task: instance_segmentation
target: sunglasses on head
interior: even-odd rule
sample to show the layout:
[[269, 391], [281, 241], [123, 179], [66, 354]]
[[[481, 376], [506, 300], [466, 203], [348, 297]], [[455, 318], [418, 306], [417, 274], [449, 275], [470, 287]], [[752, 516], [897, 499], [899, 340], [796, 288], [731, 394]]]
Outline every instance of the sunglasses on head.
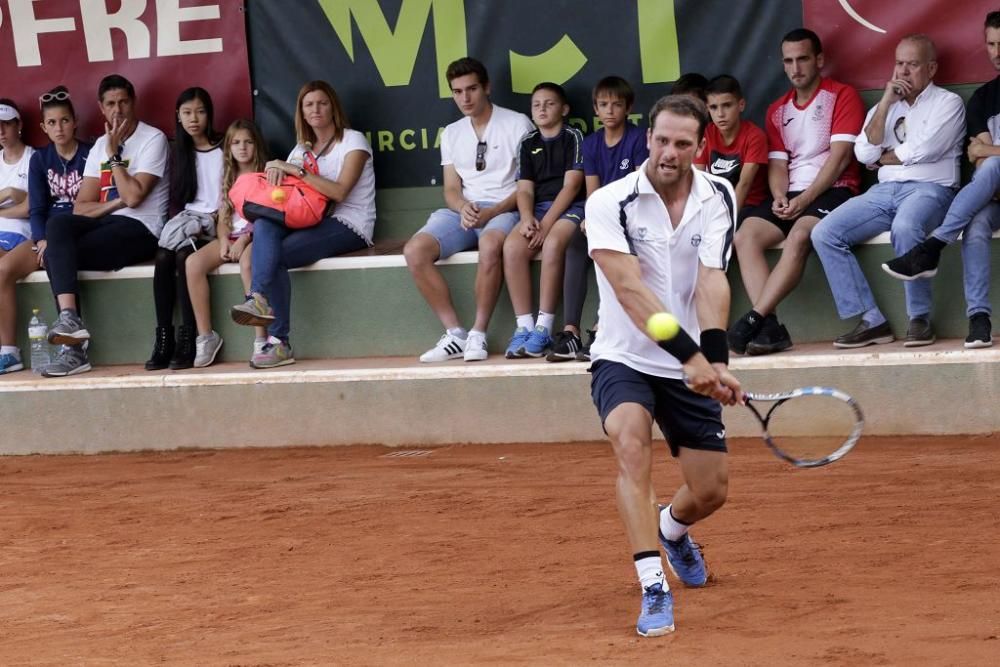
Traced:
[[40, 104], [43, 104], [55, 101], [61, 101], [59, 102], [70, 100], [70, 94], [66, 91], [60, 91], [52, 93], [44, 93], [38, 97]]
[[477, 171], [483, 171], [486, 167], [485, 155], [487, 147], [487, 141], [480, 141], [477, 143], [475, 167]]

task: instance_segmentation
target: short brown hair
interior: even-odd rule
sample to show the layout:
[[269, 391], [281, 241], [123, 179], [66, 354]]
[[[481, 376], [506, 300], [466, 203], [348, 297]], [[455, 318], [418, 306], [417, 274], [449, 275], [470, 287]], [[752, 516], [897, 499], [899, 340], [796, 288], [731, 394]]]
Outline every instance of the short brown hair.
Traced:
[[699, 141], [703, 138], [705, 130], [711, 119], [706, 105], [701, 100], [686, 94], [682, 95], [671, 94], [660, 98], [653, 106], [649, 114], [649, 127], [653, 128], [658, 114], [664, 111], [680, 116], [694, 118], [699, 123], [698, 137]]
[[332, 86], [328, 82], [321, 80], [314, 80], [303, 85], [298, 94], [296, 103], [295, 122], [296, 136], [298, 144], [315, 144], [316, 140], [315, 133], [305, 120], [304, 114], [302, 110], [302, 103], [305, 96], [313, 91], [320, 91], [327, 95], [331, 103], [335, 128], [334, 141], [341, 141], [345, 129], [350, 127], [349, 121], [336, 93]]
[[485, 66], [479, 61], [473, 58], [467, 57], [463, 57], [449, 64], [445, 74], [450, 87], [452, 81], [457, 78], [470, 74], [476, 74], [480, 84], [485, 87], [489, 82], [489, 77]]

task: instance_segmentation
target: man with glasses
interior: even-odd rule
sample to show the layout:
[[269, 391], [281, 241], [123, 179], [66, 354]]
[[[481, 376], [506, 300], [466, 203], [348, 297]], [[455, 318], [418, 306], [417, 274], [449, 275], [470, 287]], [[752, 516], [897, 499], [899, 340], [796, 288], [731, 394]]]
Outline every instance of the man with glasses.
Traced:
[[[446, 330], [435, 346], [420, 356], [420, 361], [427, 363], [463, 358], [468, 362], [487, 359], [486, 329], [497, 301], [502, 280], [501, 253], [505, 238], [519, 221], [516, 205], [516, 182], [518, 149], [521, 138], [535, 128], [527, 116], [494, 104], [489, 100], [490, 87], [488, 74], [483, 64], [471, 58], [462, 58], [450, 64], [446, 71], [453, 98], [464, 117], [445, 127], [440, 140], [446, 208], [435, 211], [424, 226], [405, 244], [404, 255], [415, 284]], [[471, 331], [462, 327], [451, 298], [448, 286], [435, 263], [456, 253], [478, 247], [479, 260], [475, 284], [476, 316]]]
[[[850, 248], [889, 230], [896, 254], [904, 254], [940, 225], [955, 193], [960, 178], [959, 159], [965, 126], [965, 111], [960, 96], [936, 86], [932, 81], [937, 69], [935, 45], [928, 36], [917, 34], [904, 37], [896, 47], [894, 71], [878, 104], [869, 111], [855, 145], [855, 157], [869, 168], [878, 170], [878, 184], [836, 209], [813, 229], [811, 239], [824, 268], [841, 318], [861, 317], [855, 328], [834, 340], [835, 348], [853, 348], [894, 341], [891, 326], [876, 304], [870, 288]], [[930, 345], [936, 340], [930, 323], [931, 293], [930, 280], [922, 279], [904, 283], [909, 324], [904, 347]]]
[[[992, 233], [1000, 228], [1000, 204], [995, 199], [1000, 187], [1000, 75], [974, 92], [967, 106], [968, 158], [975, 168], [972, 181], [957, 194], [942, 223], [931, 235], [904, 254], [882, 265], [883, 269], [891, 275], [906, 281], [932, 277], [936, 274], [941, 250], [961, 235], [965, 295], [969, 320], [969, 333], [964, 344], [967, 349], [992, 346], [991, 311], [989, 296]], [[987, 55], [995, 68], [1000, 72], [1000, 11], [992, 11], [987, 15], [984, 26]]]

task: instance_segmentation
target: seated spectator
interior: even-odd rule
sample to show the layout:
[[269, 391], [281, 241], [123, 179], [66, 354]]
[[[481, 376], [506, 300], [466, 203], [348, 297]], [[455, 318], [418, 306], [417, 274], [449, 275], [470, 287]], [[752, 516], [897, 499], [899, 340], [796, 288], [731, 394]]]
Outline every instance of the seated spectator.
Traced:
[[[213, 364], [224, 340], [212, 327], [208, 274], [227, 262], [238, 262], [245, 293], [251, 292], [251, 256], [253, 225], [243, 218], [234, 208], [228, 194], [236, 179], [241, 175], [264, 171], [266, 163], [266, 145], [257, 127], [252, 121], [240, 119], [230, 125], [221, 144], [226, 152], [223, 172], [216, 238], [193, 254], [186, 263], [187, 285], [197, 327], [196, 354], [193, 365], [199, 368]], [[267, 341], [265, 328], [258, 326], [252, 354], [260, 354]]]
[[[192, 367], [195, 356], [195, 318], [188, 292], [185, 265], [188, 259], [214, 230], [220, 198], [223, 158], [219, 135], [214, 128], [214, 110], [210, 94], [202, 88], [194, 87], [183, 90], [175, 104], [176, 123], [175, 128], [174, 157], [171, 172], [171, 197], [174, 208], [182, 210], [167, 222], [161, 234], [156, 254], [153, 283], [156, 326], [153, 352], [145, 364], [146, 370], [183, 369]], [[173, 314], [178, 302], [182, 323], [174, 336]]]
[[[974, 92], [966, 108], [967, 131], [970, 138], [967, 154], [975, 169], [971, 183], [960, 190], [950, 206], [942, 224], [923, 241], [898, 257], [882, 265], [883, 270], [896, 277], [907, 281], [935, 276], [942, 249], [962, 236], [962, 251], [964, 274], [964, 289], [969, 320], [969, 333], [964, 344], [967, 349], [992, 346], [991, 307], [989, 298], [992, 234], [1000, 228], [1000, 204], [996, 200], [1000, 187], [1000, 127], [997, 122], [1000, 115], [1000, 75]], [[1000, 10], [987, 14], [985, 25], [986, 46], [992, 65], [1000, 71]]]
[[16, 337], [16, 313], [15, 284], [17, 279], [38, 268], [38, 259], [33, 250], [33, 244], [25, 243], [31, 236], [31, 227], [29, 221], [29, 166], [34, 150], [22, 141], [22, 119], [17, 105], [10, 99], [0, 99], [0, 374], [17, 371], [24, 368]]
[[[598, 189], [635, 171], [648, 157], [646, 133], [628, 120], [635, 100], [634, 91], [627, 81], [617, 75], [600, 79], [593, 91], [594, 112], [602, 122], [602, 128], [584, 138], [583, 149], [584, 180], [587, 198]], [[571, 360], [590, 361], [590, 347], [596, 335], [597, 323], [588, 332], [588, 341], [583, 345], [580, 328], [583, 308], [588, 288], [589, 272], [593, 265], [589, 255], [584, 221], [574, 234], [566, 251], [563, 286], [564, 329], [554, 336], [552, 348], [546, 359], [551, 362]]]
[[[852, 348], [894, 341], [891, 326], [878, 307], [851, 247], [890, 230], [893, 248], [899, 255], [909, 250], [941, 223], [960, 181], [959, 160], [966, 118], [961, 97], [937, 86], [932, 81], [937, 68], [935, 44], [925, 35], [908, 35], [896, 47], [894, 71], [878, 104], [869, 111], [854, 148], [858, 159], [870, 168], [878, 170], [878, 183], [834, 211], [812, 230], [812, 241], [826, 273], [841, 319], [861, 316], [857, 326], [834, 341], [835, 348]], [[936, 340], [930, 321], [931, 301], [930, 279], [904, 282], [907, 312], [910, 319], [904, 347], [927, 346]]]
[[[464, 117], [445, 127], [440, 140], [446, 208], [434, 211], [424, 226], [405, 244], [404, 256], [416, 286], [446, 330], [435, 345], [419, 357], [421, 362], [430, 363], [462, 358], [469, 362], [487, 359], [486, 331], [498, 298], [502, 280], [501, 253], [505, 239], [517, 223], [516, 202], [516, 166], [520, 138], [534, 129], [527, 116], [493, 104], [490, 100], [489, 76], [484, 65], [473, 58], [463, 58], [449, 64], [446, 73], [453, 99]], [[435, 263], [456, 253], [478, 247], [479, 260], [475, 285], [476, 314], [472, 329], [468, 331], [462, 327], [452, 302], [448, 286]]]
[[[267, 181], [277, 186], [285, 175], [295, 175], [331, 200], [331, 209], [318, 225], [301, 229], [292, 229], [279, 222], [259, 217], [254, 224], [251, 293], [244, 303], [232, 307], [232, 318], [239, 324], [268, 327], [269, 337], [260, 352], [253, 355], [250, 363], [253, 368], [270, 368], [294, 363], [290, 335], [291, 288], [288, 269], [309, 265], [321, 259], [371, 247], [375, 221], [375, 182], [370, 145], [362, 133], [351, 129], [345, 112], [334, 89], [326, 81], [311, 81], [302, 86], [297, 97], [295, 128], [298, 142], [286, 160], [272, 160], [266, 164]], [[318, 166], [318, 174], [305, 169], [307, 161]]]
[[[793, 343], [786, 328], [777, 319], [776, 308], [800, 281], [811, 249], [810, 231], [822, 218], [858, 191], [860, 183], [859, 169], [851, 149], [861, 126], [863, 107], [858, 93], [851, 87], [821, 76], [825, 61], [820, 39], [809, 29], [796, 29], [785, 35], [780, 44], [784, 69], [793, 89], [769, 106], [765, 121], [769, 150], [768, 182], [771, 196], [746, 213], [735, 238], [741, 276], [753, 308], [733, 323], [727, 334], [731, 351], [755, 355], [774, 353], [790, 348]], [[772, 270], [764, 252], [784, 241], [780, 259]]]
[[695, 165], [714, 175], [726, 178], [733, 185], [736, 196], [736, 206], [740, 214], [739, 222], [748, 210], [761, 204], [767, 195], [767, 182], [766, 167], [768, 162], [767, 139], [764, 131], [750, 121], [741, 118], [746, 105], [739, 82], [733, 76], [721, 75], [712, 79], [706, 87], [707, 105], [713, 122], [707, 126], [705, 134], [706, 145], [695, 160]]
[[709, 80], [702, 74], [695, 72], [690, 72], [682, 75], [675, 81], [670, 90], [670, 95], [687, 95], [698, 99], [704, 103], [707, 103], [706, 88]]
[[[582, 134], [564, 123], [569, 110], [565, 92], [557, 83], [545, 82], [535, 86], [531, 100], [532, 119], [538, 128], [522, 138], [519, 149], [517, 196], [520, 221], [515, 233], [508, 235], [503, 247], [504, 274], [516, 319], [516, 327], [505, 354], [507, 358], [544, 356], [551, 348], [555, 311], [561, 291], [566, 247], [584, 218]], [[537, 322], [532, 316], [532, 286], [530, 260], [540, 252], [542, 256], [540, 287], [540, 303]]]
[[42, 371], [42, 376], [53, 377], [73, 375], [91, 370], [88, 354], [90, 335], [79, 313], [77, 270], [110, 271], [152, 259], [156, 251], [158, 238], [167, 214], [169, 186], [165, 179], [168, 162], [168, 143], [162, 131], [137, 120], [135, 88], [126, 78], [115, 74], [105, 77], [99, 84], [98, 97], [105, 120], [105, 134], [98, 138], [85, 163], [84, 176], [72, 213], [59, 214], [49, 220], [46, 230], [47, 242], [45, 263], [60, 312], [48, 335], [49, 343], [62, 345], [56, 360]]

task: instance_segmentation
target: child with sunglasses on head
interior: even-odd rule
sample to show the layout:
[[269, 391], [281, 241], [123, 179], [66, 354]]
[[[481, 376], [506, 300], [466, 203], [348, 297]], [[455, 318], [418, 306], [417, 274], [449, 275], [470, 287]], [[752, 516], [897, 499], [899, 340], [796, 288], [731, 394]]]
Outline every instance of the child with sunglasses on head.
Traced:
[[[265, 143], [256, 125], [250, 120], [240, 119], [230, 124], [222, 143], [225, 155], [216, 238], [192, 255], [186, 263], [187, 285], [197, 327], [196, 352], [193, 364], [197, 368], [212, 365], [224, 341], [212, 327], [208, 274], [227, 262], [239, 262], [245, 294], [251, 291], [251, 253], [253, 224], [244, 219], [234, 208], [228, 194], [239, 175], [264, 171], [267, 158]], [[257, 326], [253, 354], [260, 354], [267, 340], [266, 328]]]
[[[0, 374], [22, 370], [24, 366], [16, 342], [16, 281], [40, 267], [44, 250], [44, 218], [39, 225], [39, 237], [33, 233], [35, 218], [33, 204], [28, 197], [37, 190], [40, 197], [49, 191], [46, 183], [31, 185], [29, 173], [36, 161], [34, 149], [22, 141], [22, 119], [17, 106], [10, 100], [0, 98], [0, 189]], [[26, 242], [30, 239], [41, 240], [41, 250], [36, 254], [36, 245]]]

